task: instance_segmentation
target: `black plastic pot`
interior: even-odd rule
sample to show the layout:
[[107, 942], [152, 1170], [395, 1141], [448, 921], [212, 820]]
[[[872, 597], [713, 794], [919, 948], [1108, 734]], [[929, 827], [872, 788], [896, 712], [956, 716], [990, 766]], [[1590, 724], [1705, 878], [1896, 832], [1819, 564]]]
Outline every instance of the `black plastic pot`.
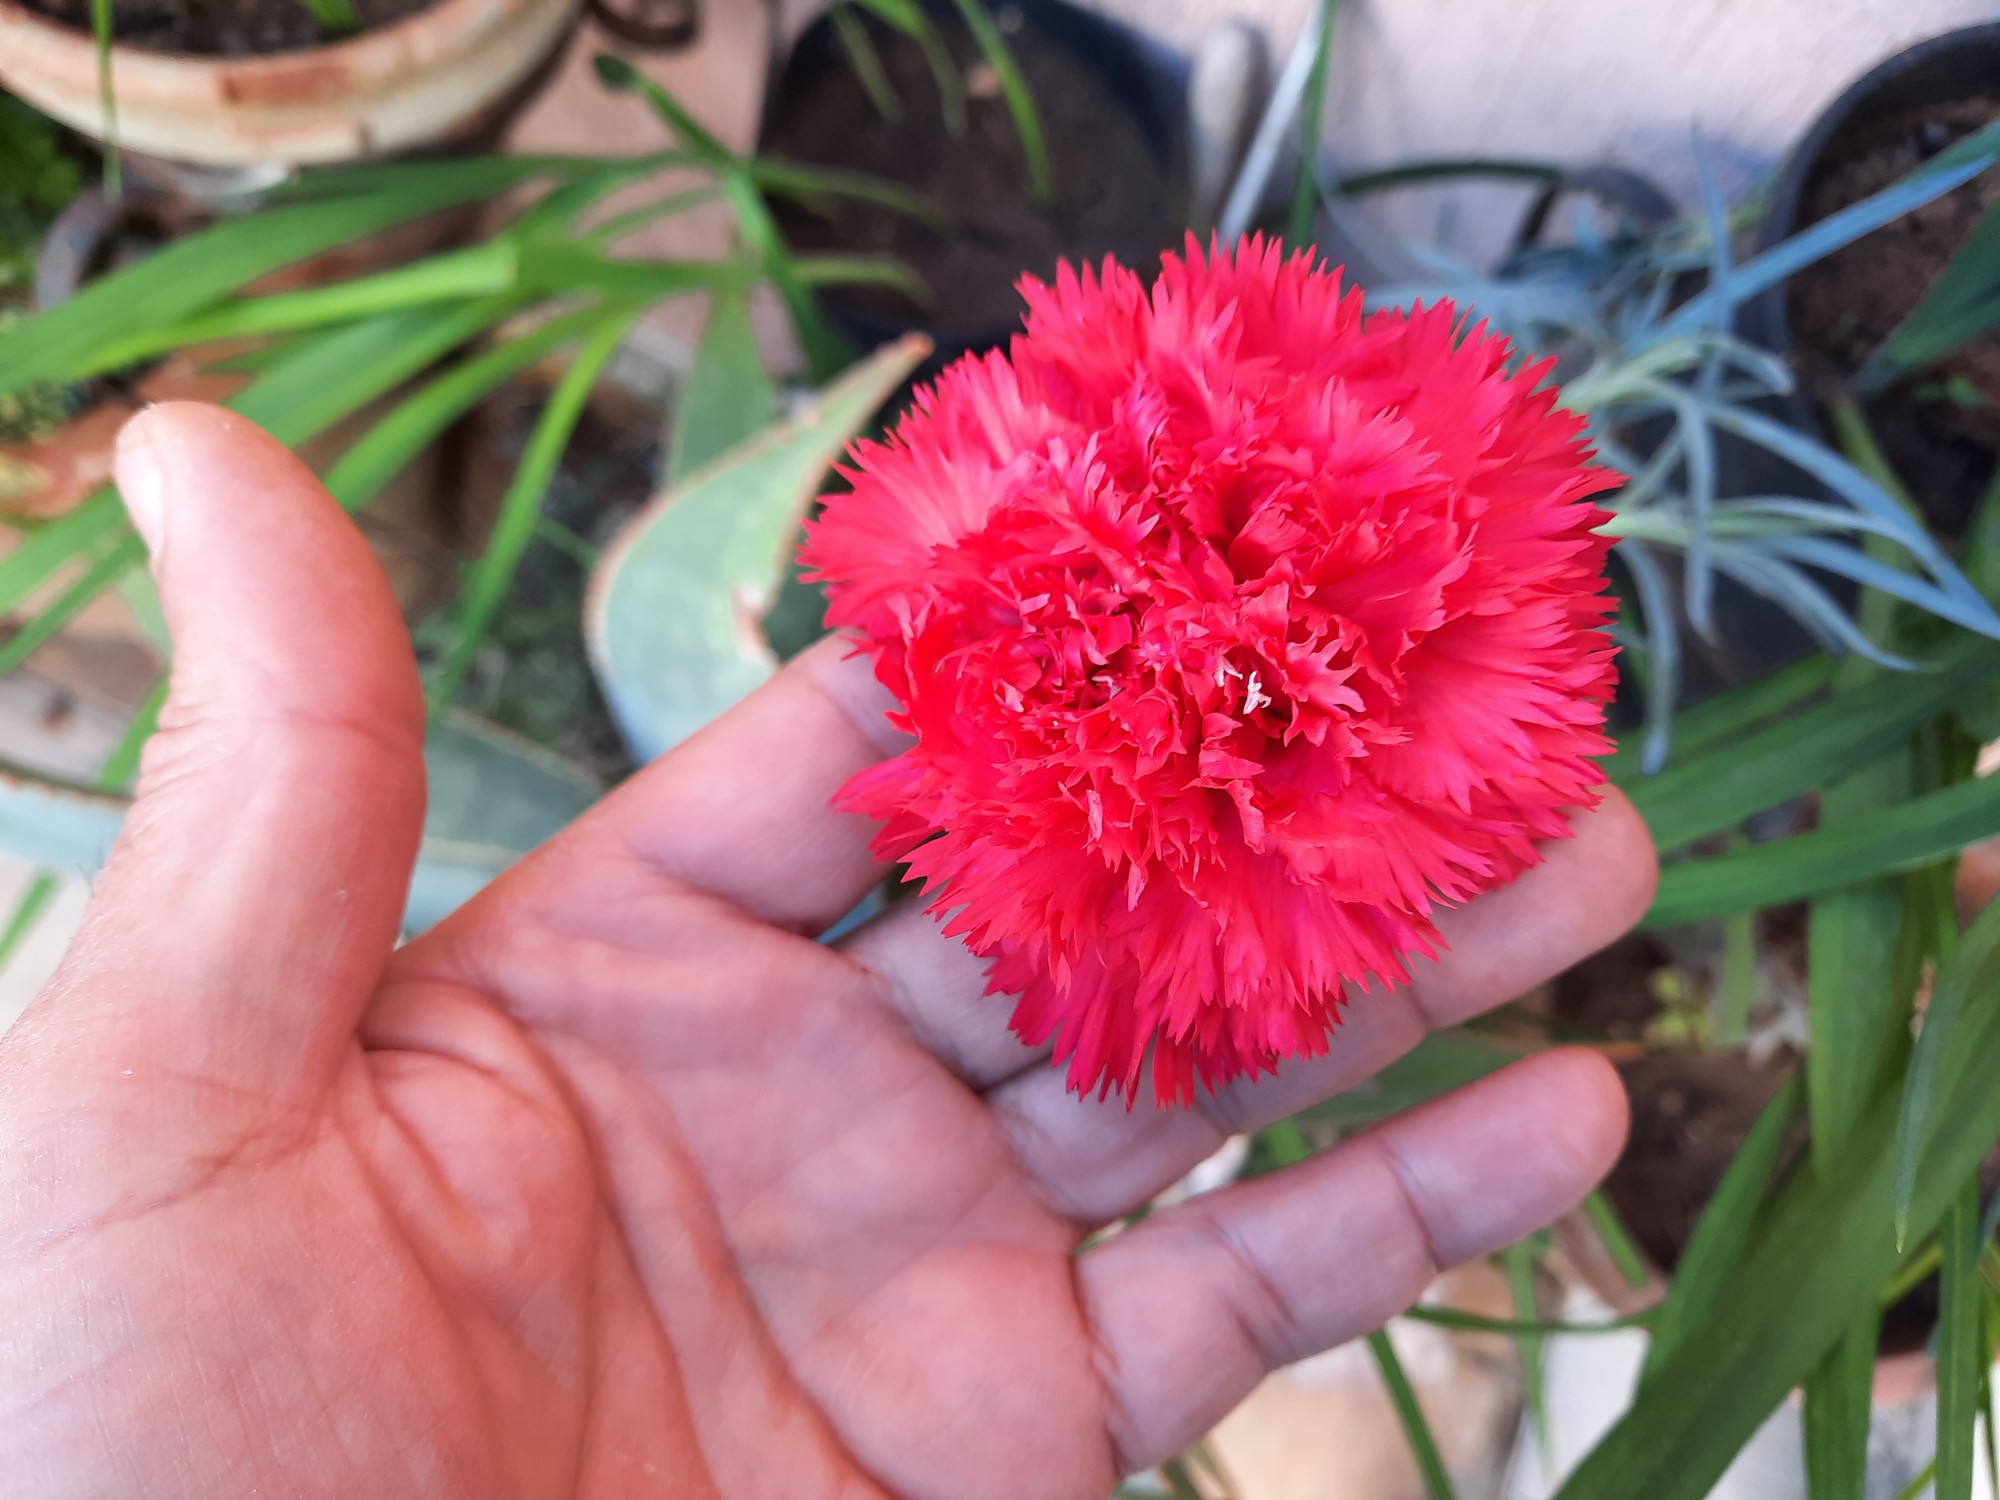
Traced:
[[[1805, 195], [1829, 161], [1838, 161], [1856, 131], [1872, 120], [1921, 105], [1986, 96], [2000, 97], [2000, 21], [1964, 28], [1918, 43], [1880, 63], [1847, 88], [1815, 119], [1791, 151], [1776, 182], [1760, 232], [1759, 249], [1769, 248], [1797, 232]], [[1740, 326], [1757, 344], [1786, 357], [1794, 348], [1786, 306], [1786, 288], [1782, 283], [1744, 306]]]
[[[1184, 177], [1188, 59], [1128, 26], [1061, 0], [988, 0], [1014, 46], [1026, 35], [1055, 43], [1101, 83], [1102, 94], [1129, 116], [1173, 188], [1172, 223], [1180, 224], [1179, 202]], [[828, 287], [820, 296], [831, 320], [859, 347], [873, 347], [915, 330], [931, 335], [937, 351], [920, 375], [931, 373], [959, 355], [1001, 345], [1019, 328], [1017, 320], [995, 321], [975, 327], [938, 327], [917, 308], [899, 309], [876, 297]], [[802, 32], [768, 88], [759, 148], [770, 140], [798, 99], [833, 72], [849, 73], [852, 67], [829, 16], [823, 13]], [[956, 8], [946, 0], [926, 0], [925, 11], [942, 25], [956, 26]], [[935, 150], [948, 154], [960, 143], [939, 130]], [[883, 39], [894, 40], [864, 16], [856, 15]], [[1061, 150], [1051, 131], [1051, 154]]]
[[[1853, 158], [1867, 131], [1912, 110], [1971, 101], [2000, 100], [2000, 23], [1986, 23], [1937, 36], [1890, 57], [1853, 83], [1808, 128], [1785, 161], [1761, 229], [1759, 248], [1769, 248], [1807, 226], [1808, 206], [1824, 173]], [[1924, 416], [1903, 397], [1892, 395], [1870, 403], [1878, 434], [1894, 464], [1899, 454], [1922, 471], [1906, 474], [1933, 530], [1950, 543], [1961, 534], [1975, 496], [1984, 490], [2000, 447], [1987, 438], [1974, 442], [1935, 415]], [[1790, 320], [1790, 287], [1780, 284], [1744, 307], [1738, 325], [1753, 341], [1797, 364], [1801, 353]], [[1807, 396], [1797, 396], [1787, 412], [1795, 421], [1827, 431], [1824, 416]], [[1941, 135], [1938, 150], [1950, 143]]]

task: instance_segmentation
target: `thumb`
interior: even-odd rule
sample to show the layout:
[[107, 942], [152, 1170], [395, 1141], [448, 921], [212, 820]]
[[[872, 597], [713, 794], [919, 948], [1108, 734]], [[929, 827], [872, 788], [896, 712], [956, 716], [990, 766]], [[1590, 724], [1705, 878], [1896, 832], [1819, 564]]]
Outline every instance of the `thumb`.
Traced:
[[143, 761], [137, 798], [64, 966], [24, 1022], [89, 1071], [170, 1075], [286, 1103], [320, 1089], [330, 1078], [394, 941], [423, 817], [423, 702], [406, 629], [386, 580], [359, 533], [301, 461], [247, 420], [219, 408], [177, 402], [151, 408], [128, 423], [119, 440], [115, 473], [134, 524], [146, 541], [176, 651], [169, 695]]

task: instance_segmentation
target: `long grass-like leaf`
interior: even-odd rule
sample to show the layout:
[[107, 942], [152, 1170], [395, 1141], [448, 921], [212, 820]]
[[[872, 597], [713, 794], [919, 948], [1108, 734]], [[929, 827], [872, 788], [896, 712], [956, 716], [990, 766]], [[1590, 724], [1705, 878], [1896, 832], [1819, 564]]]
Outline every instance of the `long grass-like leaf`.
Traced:
[[1012, 52], [982, 0], [952, 0], [980, 50], [997, 77], [1026, 160], [1030, 195], [1036, 203], [1045, 206], [1054, 203], [1055, 189], [1053, 172], [1040, 114], [1030, 88]]
[[948, 134], [955, 139], [965, 134], [967, 124], [964, 86], [956, 65], [938, 33], [915, 0], [855, 0], [861, 5], [893, 28], [908, 36], [922, 51], [939, 94], [940, 114]]
[[71, 621], [91, 600], [145, 556], [145, 548], [136, 536], [128, 536], [106, 548], [62, 593], [0, 648], [0, 677], [13, 672]]
[[1942, 1250], [1936, 1360], [1938, 1389], [1935, 1500], [1971, 1500], [1974, 1476], [1975, 1434], [1981, 1403], [1981, 1354], [1984, 1307], [1980, 1269], [1983, 1246], [1978, 1236], [1980, 1221], [1979, 1185], [1976, 1173], [1955, 1197], [1945, 1215], [1940, 1234]]
[[59, 888], [58, 878], [53, 872], [38, 869], [32, 877], [0, 932], [0, 971], [4, 971], [35, 927]]
[[66, 381], [93, 367], [104, 348], [129, 338], [132, 329], [182, 321], [210, 309], [269, 271], [393, 226], [482, 196], [484, 184], [472, 173], [469, 183], [289, 204], [213, 226], [160, 249], [129, 268], [97, 281], [69, 300], [26, 319], [0, 333], [0, 395], [48, 381]]
[[[1836, 660], [1816, 652], [1756, 680], [1730, 687], [1675, 715], [1671, 737], [1676, 754], [1684, 758], [1709, 750], [1798, 707], [1824, 690], [1832, 679]], [[1622, 786], [1629, 785], [1639, 776], [1638, 744], [1621, 735], [1617, 751], [1603, 763], [1608, 777]]]
[[[1923, 1144], [1938, 1091], [1938, 1082], [1970, 1012], [2000, 1009], [2000, 901], [1989, 903], [1974, 920], [1936, 974], [1929, 1003], [1903, 1083], [1895, 1156], [1895, 1219], [1899, 1240], [1907, 1236]], [[1976, 781], [1919, 799], [1908, 807], [1983, 786]], [[1986, 835], [1974, 832], [1965, 842]]]
[[512, 585], [521, 555], [534, 532], [544, 496], [592, 390], [637, 315], [632, 309], [621, 309], [605, 315], [550, 395], [502, 500], [492, 534], [468, 578], [458, 614], [456, 637], [435, 677], [429, 695], [434, 713], [450, 703]]
[[346, 509], [356, 510], [367, 502], [465, 413], [506, 381], [565, 344], [586, 335], [603, 317], [603, 309], [594, 307], [550, 320], [530, 331], [497, 344], [440, 375], [402, 401], [345, 451], [323, 477], [327, 488]]
[[1805, 1088], [1795, 1073], [1764, 1107], [1705, 1206], [1679, 1262], [1663, 1302], [1654, 1310], [1651, 1339], [1642, 1377], [1648, 1379], [1665, 1364], [1690, 1331], [1702, 1324], [1741, 1260], [1782, 1152], [1805, 1107]]
[[1385, 1331], [1379, 1329], [1368, 1335], [1367, 1344], [1418, 1464], [1430, 1500], [1453, 1500], [1454, 1490], [1426, 1417]]
[[1410, 1308], [1398, 1316], [1461, 1332], [1486, 1333], [1518, 1337], [1585, 1336], [1617, 1333], [1649, 1327], [1657, 1310], [1650, 1308], [1624, 1316], [1593, 1322], [1578, 1322], [1555, 1319], [1500, 1319], [1464, 1312], [1459, 1309], [1419, 1304]]
[[1657, 896], [1642, 925], [1657, 928], [1773, 907], [1882, 876], [1916, 870], [1956, 853], [1969, 844], [2000, 833], [2000, 776], [1947, 787], [1889, 809], [1831, 827], [1712, 858], [1674, 864], [1662, 873]]
[[1811, 1500], [1865, 1500], [1873, 1374], [1879, 1338], [1880, 1311], [1871, 1304], [1807, 1377], [1803, 1386], [1803, 1421], [1808, 1490]]
[[1988, 207], [1884, 345], [1869, 356], [1856, 376], [1856, 387], [1864, 393], [1878, 391], [1899, 378], [1942, 359], [2000, 323], [2000, 212]]
[[1315, 53], [1302, 102], [1299, 126], [1299, 160], [1288, 213], [1286, 235], [1288, 244], [1296, 249], [1310, 246], [1314, 221], [1321, 194], [1318, 172], [1321, 127], [1328, 84], [1334, 25], [1338, 9], [1338, 0], [1320, 0], [1312, 24], [1316, 27]]
[[878, 113], [887, 121], [900, 122], [903, 114], [901, 100], [888, 76], [884, 63], [865, 25], [847, 3], [835, 3], [828, 12], [828, 20], [858, 82]]
[[233, 301], [194, 318], [147, 328], [105, 343], [76, 374], [84, 377], [190, 346], [232, 339], [305, 330], [425, 304], [497, 295], [513, 290], [518, 275], [515, 246], [504, 240], [495, 240], [362, 277], [321, 286]]

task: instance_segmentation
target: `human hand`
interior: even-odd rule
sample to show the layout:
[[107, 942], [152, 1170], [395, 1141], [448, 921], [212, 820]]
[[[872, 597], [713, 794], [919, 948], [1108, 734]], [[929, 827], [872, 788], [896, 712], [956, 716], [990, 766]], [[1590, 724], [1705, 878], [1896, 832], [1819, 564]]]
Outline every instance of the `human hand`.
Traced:
[[1014, 1039], [975, 959], [908, 903], [831, 947], [812, 941], [879, 879], [863, 821], [828, 806], [850, 774], [896, 749], [866, 663], [822, 644], [417, 942], [393, 948], [423, 808], [422, 703], [403, 620], [360, 536], [292, 456], [243, 420], [207, 407], [160, 406], [126, 428], [119, 469], [178, 643], [173, 690], [128, 823], [62, 970], [0, 1046], [0, 1490], [31, 1496], [348, 1496], [1093, 1497], [1200, 1436], [1269, 1369], [1370, 1330], [1414, 1299], [1440, 1269], [1511, 1241], [1570, 1206], [1608, 1167], [1624, 1134], [1624, 1098], [1609, 1066], [1587, 1051], [1546, 1052], [1285, 1171], [1184, 1202], [1079, 1252], [1088, 1235], [1150, 1199], [1223, 1142], [1362, 1080], [1421, 1037], [1520, 993], [1623, 931], [1649, 902], [1655, 865], [1642, 824], [1615, 792], [1524, 878], [1442, 921], [1453, 950], [1404, 991], [1358, 996], [1328, 1055], [1181, 1111], [1076, 1100], [1047, 1062]]

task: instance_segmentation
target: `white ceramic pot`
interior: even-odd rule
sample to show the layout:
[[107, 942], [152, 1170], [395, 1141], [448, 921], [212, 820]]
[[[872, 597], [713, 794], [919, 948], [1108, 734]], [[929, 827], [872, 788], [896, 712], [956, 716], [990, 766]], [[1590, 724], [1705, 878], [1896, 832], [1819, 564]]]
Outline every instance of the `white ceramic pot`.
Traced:
[[[443, 0], [424, 11], [339, 43], [278, 55], [227, 58], [163, 54], [120, 45], [112, 54], [119, 143], [127, 149], [171, 160], [220, 167], [322, 163], [392, 153], [447, 138], [508, 96], [565, 38], [580, 0]], [[0, 0], [0, 84], [81, 133], [102, 136], [96, 45], [87, 33], [58, 24], [12, 0]]]

